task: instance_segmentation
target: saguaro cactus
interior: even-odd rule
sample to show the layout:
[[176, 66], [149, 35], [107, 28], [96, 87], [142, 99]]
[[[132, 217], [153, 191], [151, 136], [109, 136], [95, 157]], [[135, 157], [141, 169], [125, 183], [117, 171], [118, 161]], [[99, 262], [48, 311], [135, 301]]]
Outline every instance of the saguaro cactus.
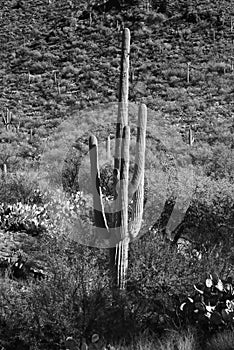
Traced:
[[7, 166], [4, 162], [3, 167], [3, 178], [6, 178], [7, 174]]
[[191, 62], [187, 62], [187, 82], [189, 85], [190, 81], [190, 68]]
[[193, 144], [195, 140], [194, 135], [193, 137], [193, 132], [191, 126], [189, 128], [189, 145], [192, 146], [193, 146]]
[[2, 113], [2, 119], [6, 129], [8, 131], [10, 127], [10, 125], [12, 121], [12, 114], [9, 110], [7, 107], [6, 114]]
[[[119, 98], [118, 113], [116, 127], [116, 131], [114, 161], [114, 168], [113, 173], [115, 180], [113, 208], [113, 214], [107, 216], [104, 210], [100, 181], [100, 174], [98, 162], [98, 144], [95, 136], [90, 136], [89, 142], [91, 169], [94, 208], [94, 218], [96, 227], [99, 227], [106, 231], [106, 237], [110, 238], [113, 234], [116, 239], [116, 246], [111, 249], [111, 266], [114, 276], [114, 283], [121, 289], [125, 289], [126, 283], [126, 275], [128, 264], [128, 258], [129, 242], [138, 235], [141, 225], [143, 213], [144, 193], [144, 180], [145, 146], [147, 111], [146, 107], [143, 103], [139, 108], [136, 147], [135, 164], [132, 178], [129, 182], [129, 166], [130, 128], [128, 124], [128, 90], [129, 68], [130, 36], [130, 31], [126, 28], [123, 32], [121, 65]], [[129, 200], [133, 200], [133, 208], [131, 218], [129, 218], [128, 211]]]

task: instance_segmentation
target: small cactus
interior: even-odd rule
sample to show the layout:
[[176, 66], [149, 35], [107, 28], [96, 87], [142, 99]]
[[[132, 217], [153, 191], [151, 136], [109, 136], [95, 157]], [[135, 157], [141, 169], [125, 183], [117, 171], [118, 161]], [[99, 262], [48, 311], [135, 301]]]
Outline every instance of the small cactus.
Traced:
[[3, 165], [3, 177], [6, 178], [7, 174], [7, 166], [5, 162]]
[[33, 138], [33, 130], [34, 129], [30, 128], [29, 138], [29, 142], [32, 142]]
[[189, 127], [189, 145], [192, 146], [193, 146], [193, 144], [195, 140], [194, 135], [193, 137], [193, 132], [191, 127]]
[[65, 349], [68, 350], [79, 350], [79, 348], [77, 342], [72, 338], [74, 337], [67, 337], [65, 341]]
[[19, 121], [16, 127], [16, 132], [19, 133], [20, 129], [20, 121]]
[[110, 345], [109, 343], [106, 347], [106, 350], [115, 350], [115, 347]]
[[82, 338], [82, 341], [80, 350], [89, 350], [88, 346], [86, 342], [86, 339], [84, 338]]
[[190, 81], [190, 68], [191, 62], [187, 62], [187, 82], [189, 85]]

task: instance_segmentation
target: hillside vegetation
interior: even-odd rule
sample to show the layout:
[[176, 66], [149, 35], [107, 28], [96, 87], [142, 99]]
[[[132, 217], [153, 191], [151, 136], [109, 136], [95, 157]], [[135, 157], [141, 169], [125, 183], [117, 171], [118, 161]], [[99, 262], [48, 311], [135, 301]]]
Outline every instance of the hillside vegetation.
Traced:
[[[211, 141], [218, 134], [220, 123], [225, 131], [232, 127], [233, 105], [233, 11], [230, 1], [201, 3], [168, 1], [168, 15], [153, 11], [147, 12], [138, 5], [125, 7], [122, 11], [99, 14], [93, 12], [91, 25], [88, 20], [78, 20], [84, 7], [82, 3], [57, 1], [22, 2], [23, 7], [15, 10], [13, 1], [4, 1], [1, 11], [1, 108], [9, 108], [25, 127], [32, 126], [37, 134], [40, 128], [48, 130], [57, 125], [73, 110], [117, 100], [117, 94], [121, 40], [120, 25], [128, 26], [131, 31], [131, 51], [132, 81], [130, 87], [130, 101], [145, 101], [150, 108], [162, 111], [162, 118], [169, 118], [170, 122], [178, 124], [182, 130], [186, 124], [191, 123], [195, 127], [198, 139]], [[187, 65], [191, 62], [189, 83], [187, 83]]]

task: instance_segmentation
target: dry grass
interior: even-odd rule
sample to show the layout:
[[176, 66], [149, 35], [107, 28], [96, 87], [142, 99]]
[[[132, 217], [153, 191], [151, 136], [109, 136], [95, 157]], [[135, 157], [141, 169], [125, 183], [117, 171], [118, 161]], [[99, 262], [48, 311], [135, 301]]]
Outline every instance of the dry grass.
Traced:
[[165, 337], [161, 340], [156, 339], [158, 338], [144, 336], [144, 335], [137, 340], [136, 343], [129, 345], [131, 346], [120, 345], [115, 348], [117, 350], [194, 350], [198, 350], [195, 341], [195, 337], [192, 331], [189, 331], [182, 333], [176, 331], [170, 333]]
[[221, 333], [219, 333], [212, 338], [208, 343], [206, 349], [207, 350], [233, 350], [234, 348], [234, 332], [232, 331], [225, 331]]
[[161, 350], [194, 350], [196, 349], [195, 338], [193, 333], [190, 330], [184, 333], [174, 332], [168, 335], [168, 337], [163, 340], [159, 342], [159, 346], [158, 349]]

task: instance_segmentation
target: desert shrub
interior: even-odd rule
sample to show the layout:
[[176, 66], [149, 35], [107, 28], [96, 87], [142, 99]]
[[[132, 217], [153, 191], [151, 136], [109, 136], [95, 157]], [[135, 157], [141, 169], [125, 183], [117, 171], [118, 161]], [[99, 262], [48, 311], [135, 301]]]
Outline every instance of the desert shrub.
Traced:
[[[102, 258], [102, 263], [98, 264], [98, 254], [96, 255], [95, 250], [80, 246], [67, 240], [59, 238], [50, 240], [50, 244], [44, 242], [41, 248], [48, 256], [47, 263], [49, 267], [48, 278], [34, 283], [14, 281], [6, 279], [1, 283], [0, 292], [1, 320], [4, 326], [2, 329], [8, 336], [12, 334], [12, 339], [18, 336], [26, 341], [30, 345], [30, 349], [61, 349], [62, 344], [67, 336], [72, 335], [78, 339], [82, 334], [88, 337], [92, 334], [94, 328], [101, 332], [102, 324], [97, 323], [104, 317], [105, 307], [109, 302], [109, 293], [105, 274], [103, 274], [103, 267], [105, 263]], [[4, 339], [7, 344], [8, 339], [7, 337]]]
[[0, 179], [0, 202], [5, 203], [12, 204], [17, 202], [26, 203], [33, 203], [38, 204], [42, 203], [42, 195], [39, 188], [36, 176], [33, 172], [18, 172], [14, 173], [8, 173], [6, 177]]
[[214, 62], [213, 64], [208, 67], [208, 71], [215, 72], [217, 72], [219, 74], [224, 74], [227, 69], [229, 68], [227, 64], [224, 62]]
[[46, 210], [48, 218], [47, 222], [46, 227], [51, 236], [65, 236], [67, 237], [74, 232], [77, 232], [78, 236], [76, 237], [80, 237], [80, 242], [83, 242], [85, 245], [85, 239], [89, 237], [83, 237], [82, 232], [79, 232], [79, 223], [82, 221], [83, 224], [92, 225], [91, 204], [91, 198], [87, 196], [84, 196], [82, 192], [77, 192], [69, 196], [65, 194], [59, 188], [57, 191], [53, 191], [47, 190], [44, 194], [44, 202], [46, 206]]
[[2, 132], [0, 136], [1, 140], [3, 140], [7, 143], [2, 142], [1, 144], [0, 142], [0, 165], [1, 169], [3, 169], [3, 165], [6, 164], [8, 170], [13, 171], [18, 167], [19, 167], [19, 159], [20, 161], [19, 153], [20, 152], [16, 151], [17, 144], [13, 139], [13, 143], [7, 142], [11, 140], [16, 136], [11, 132]]
[[234, 177], [234, 167], [233, 163], [234, 157], [234, 153], [233, 149], [229, 149], [225, 144], [220, 143], [220, 144], [215, 145], [212, 150], [213, 153], [212, 158], [212, 162], [209, 162], [206, 167], [206, 172], [216, 179], [224, 178], [229, 179], [232, 181]]
[[203, 255], [199, 260], [196, 256], [179, 254], [176, 248], [158, 237], [153, 237], [149, 234], [143, 236], [139, 241], [132, 243], [130, 253], [130, 261], [128, 287], [128, 291], [131, 298], [132, 310], [136, 324], [136, 328], [156, 330], [159, 332], [167, 328], [171, 329], [181, 327], [183, 323], [178, 312], [180, 303], [183, 301], [186, 295], [190, 295], [194, 290], [194, 284], [199, 280], [203, 280], [207, 272], [212, 270], [215, 265], [217, 269], [217, 273], [225, 274], [232, 266], [230, 262], [228, 265], [226, 256], [217, 256], [217, 250], [210, 251], [208, 255]]
[[84, 207], [90, 208], [82, 194], [76, 194], [77, 198], [67, 197], [58, 192], [53, 194], [44, 194], [44, 199], [49, 220], [46, 225], [48, 236], [40, 248], [47, 257], [48, 277], [43, 280], [32, 283], [26, 282], [18, 282], [6, 280], [0, 289], [0, 300], [1, 306], [4, 311], [2, 319], [6, 333], [19, 336], [36, 349], [60, 349], [66, 337], [71, 335], [78, 340], [83, 336], [89, 339], [92, 334], [97, 332], [113, 342], [125, 338], [126, 344], [130, 344], [133, 335], [140, 335], [142, 331], [156, 332], [161, 335], [168, 329], [180, 329], [181, 322], [178, 312], [178, 307], [185, 296], [192, 292], [194, 283], [205, 275], [214, 264], [222, 271], [224, 261], [220, 258], [216, 258], [215, 252], [199, 260], [194, 257], [186, 257], [177, 253], [176, 249], [170, 246], [160, 238], [145, 235], [138, 241], [132, 243], [130, 253], [130, 263], [127, 292], [125, 295], [113, 298], [110, 288], [108, 260], [108, 251], [85, 247], [69, 240], [69, 221], [73, 213], [77, 214]]
[[190, 237], [198, 242], [202, 243], [209, 247], [213, 247], [216, 245], [222, 245], [224, 251], [230, 251], [230, 247], [232, 246], [233, 234], [233, 198], [234, 188], [231, 182], [225, 178], [216, 180], [211, 177], [203, 176], [197, 176], [197, 184], [193, 199], [191, 202], [186, 218], [188, 225], [187, 233]]

